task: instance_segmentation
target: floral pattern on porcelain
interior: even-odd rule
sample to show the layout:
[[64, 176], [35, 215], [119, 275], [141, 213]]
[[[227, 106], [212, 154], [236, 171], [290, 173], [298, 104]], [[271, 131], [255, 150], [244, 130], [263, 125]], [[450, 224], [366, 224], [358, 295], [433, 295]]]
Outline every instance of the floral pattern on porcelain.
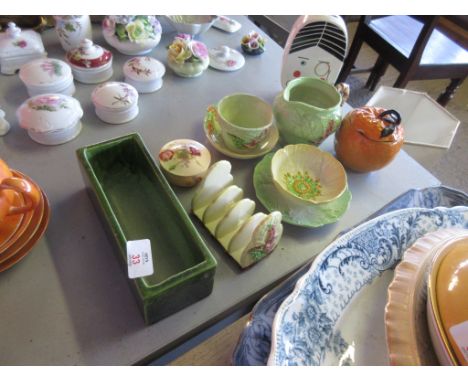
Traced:
[[248, 139], [244, 139], [233, 134], [227, 132], [227, 136], [231, 139], [231, 141], [236, 148], [242, 150], [248, 150], [257, 149], [264, 143], [264, 139], [267, 135], [267, 131], [263, 131], [259, 135], [252, 137]]
[[128, 65], [131, 71], [138, 75], [142, 75], [149, 76], [152, 74], [152, 70], [149, 68], [144, 66], [142, 63], [143, 60], [146, 61], [150, 62], [152, 58], [148, 57], [135, 57], [128, 61]]
[[183, 167], [187, 168], [191, 167], [191, 162], [195, 160], [198, 166], [202, 167], [202, 164], [198, 163], [196, 157], [201, 157], [201, 150], [193, 145], [181, 145], [175, 149], [171, 149], [163, 150], [159, 155], [159, 159], [163, 162], [172, 162], [165, 164], [165, 168], [169, 171], [173, 171], [177, 169], [177, 167]]
[[58, 95], [43, 95], [41, 96], [35, 97], [28, 101], [28, 107], [33, 110], [40, 111], [56, 112], [61, 109], [65, 109], [69, 108], [67, 100], [63, 98]]
[[318, 179], [314, 179], [309, 175], [307, 171], [303, 173], [299, 171], [295, 174], [292, 174], [288, 172], [284, 174], [284, 180], [287, 190], [296, 196], [306, 200], [312, 200], [317, 196], [321, 195], [321, 187], [320, 183]]
[[91, 39], [91, 22], [89, 16], [81, 15], [65, 15], [61, 16], [54, 16], [55, 22], [56, 22], [55, 29], [56, 32], [63, 49], [67, 51], [73, 48], [78, 47], [81, 41], [85, 38]]
[[126, 106], [134, 103], [137, 98], [137, 94], [135, 92], [133, 88], [131, 88], [125, 84], [120, 82], [119, 86], [122, 91], [122, 94], [118, 94], [112, 97], [116, 100], [112, 102], [112, 105], [119, 105]]
[[23, 48], [25, 48], [27, 46], [27, 42], [24, 40], [18, 40], [13, 42], [12, 41], [12, 45], [16, 47]]
[[453, 227], [468, 228], [468, 207], [455, 207], [451, 209], [444, 208], [426, 209], [415, 208], [397, 211], [378, 217], [345, 234], [326, 248], [317, 258], [307, 273], [299, 280], [293, 293], [284, 301], [279, 309], [274, 323], [272, 349], [268, 364], [283, 365], [320, 365], [324, 357], [327, 345], [332, 337], [335, 324], [354, 295], [386, 270], [395, 266], [406, 249], [424, 234], [440, 229]]
[[255, 263], [273, 251], [277, 246], [282, 235], [282, 229], [279, 225], [281, 220], [277, 221], [273, 219], [267, 218], [268, 220], [265, 224], [261, 224], [258, 228], [254, 235], [253, 241], [261, 244], [254, 247], [248, 250], [248, 254]]
[[56, 60], [44, 60], [40, 65], [41, 69], [51, 77], [55, 77], [54, 76], [58, 77], [62, 76], [63, 72], [62, 71], [63, 68], [61, 64]]

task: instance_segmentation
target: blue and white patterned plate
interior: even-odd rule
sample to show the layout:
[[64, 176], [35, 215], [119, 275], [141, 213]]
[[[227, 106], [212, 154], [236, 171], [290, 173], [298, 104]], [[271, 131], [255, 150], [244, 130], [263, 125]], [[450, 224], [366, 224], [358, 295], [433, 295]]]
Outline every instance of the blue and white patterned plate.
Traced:
[[[273, 322], [271, 351], [268, 361], [269, 365], [306, 365], [339, 364], [354, 360], [354, 346], [349, 346], [336, 328], [340, 318], [352, 299], [358, 297], [359, 292], [366, 286], [376, 281], [385, 271], [393, 268], [400, 260], [404, 252], [408, 248], [419, 238], [427, 233], [446, 228], [468, 228], [468, 207], [455, 207], [451, 209], [441, 207], [433, 209], [411, 208], [388, 213], [367, 222], [345, 234], [328, 246], [316, 259], [309, 270], [298, 282], [292, 294], [287, 297], [280, 307]], [[373, 334], [370, 329], [366, 335], [370, 338]], [[360, 317], [355, 317], [356, 325]]]
[[[260, 299], [253, 309], [249, 319], [240, 337], [232, 357], [232, 364], [239, 366], [254, 366], [265, 365], [270, 354], [271, 338], [271, 329], [274, 317], [284, 299], [293, 291], [298, 279], [308, 271], [312, 262], [312, 260], [287, 279]], [[416, 207], [429, 208], [468, 205], [468, 195], [460, 191], [444, 186], [423, 188], [418, 190], [410, 190], [401, 195], [370, 216], [367, 221], [384, 213], [404, 208]], [[336, 340], [335, 344], [341, 342]]]
[[[310, 267], [312, 260], [259, 300], [253, 309], [250, 317], [240, 337], [232, 358], [232, 365], [265, 365], [270, 353], [272, 326], [275, 315], [284, 299], [293, 291], [298, 279], [306, 273]], [[439, 206], [450, 207], [468, 205], [468, 195], [460, 191], [443, 186], [413, 190], [409, 190], [392, 201], [369, 217], [367, 221], [384, 213], [410, 207], [434, 208]], [[328, 343], [338, 351], [345, 352], [346, 345], [340, 334]], [[384, 336], [383, 329], [379, 335]], [[386, 298], [381, 301], [385, 304]], [[372, 290], [376, 288], [366, 288]], [[380, 313], [383, 314], [383, 308]]]

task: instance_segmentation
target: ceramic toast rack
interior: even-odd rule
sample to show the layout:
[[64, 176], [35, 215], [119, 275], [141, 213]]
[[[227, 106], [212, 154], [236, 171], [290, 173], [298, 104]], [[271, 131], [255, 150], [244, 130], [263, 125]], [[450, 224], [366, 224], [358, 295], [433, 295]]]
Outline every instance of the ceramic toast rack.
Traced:
[[231, 163], [225, 160], [221, 160], [212, 165], [209, 169], [206, 176], [199, 186], [192, 200], [192, 211], [202, 222], [209, 231], [218, 241], [235, 261], [243, 268], [249, 267], [269, 254], [275, 249], [282, 235], [283, 227], [281, 223], [282, 215], [279, 211], [274, 211], [268, 215], [260, 212], [254, 214], [255, 202], [247, 198], [243, 198], [243, 189], [233, 184], [233, 177], [231, 173]]

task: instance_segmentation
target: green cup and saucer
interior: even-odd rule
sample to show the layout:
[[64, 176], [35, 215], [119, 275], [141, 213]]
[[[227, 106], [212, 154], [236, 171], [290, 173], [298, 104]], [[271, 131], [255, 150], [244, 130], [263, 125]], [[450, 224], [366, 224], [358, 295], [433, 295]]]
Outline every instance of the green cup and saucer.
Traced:
[[279, 211], [283, 214], [282, 221], [289, 224], [297, 226], [313, 228], [318, 227], [335, 222], [341, 218], [348, 208], [352, 197], [351, 193], [347, 187], [341, 196], [332, 201], [318, 204], [307, 204], [303, 206], [296, 206], [292, 205], [279, 193], [274, 184], [271, 172], [271, 164], [274, 153], [272, 153], [265, 156], [255, 167], [253, 179], [254, 186], [257, 198], [268, 211]]
[[[226, 156], [237, 159], [250, 159], [260, 157], [271, 151], [278, 144], [279, 134], [278, 129], [273, 121], [273, 112], [269, 111], [270, 106], [266, 105], [267, 110], [262, 115], [259, 111], [256, 115], [250, 111], [243, 113], [239, 113], [236, 108], [243, 110], [239, 105], [240, 102], [250, 105], [266, 104], [257, 97], [245, 94], [234, 94], [223, 98], [220, 102], [221, 106], [212, 105], [207, 109], [203, 123], [203, 129], [208, 140], [215, 149]], [[222, 108], [223, 104], [234, 103], [234, 106], [226, 107]], [[241, 124], [250, 125], [249, 127], [242, 127]], [[242, 117], [242, 115], [246, 115], [251, 117]], [[243, 105], [244, 110], [247, 107]]]

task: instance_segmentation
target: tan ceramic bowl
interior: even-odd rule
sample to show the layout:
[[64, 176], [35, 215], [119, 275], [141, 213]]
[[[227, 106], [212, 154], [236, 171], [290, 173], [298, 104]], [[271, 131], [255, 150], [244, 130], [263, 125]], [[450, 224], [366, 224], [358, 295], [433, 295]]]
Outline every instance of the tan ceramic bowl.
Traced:
[[468, 236], [458, 238], [454, 238], [436, 252], [432, 263], [428, 281], [428, 289], [427, 310], [429, 330], [435, 350], [441, 364], [446, 365], [468, 365], [468, 356], [466, 348], [466, 334], [468, 330], [468, 301], [467, 297], [468, 283]]
[[316, 204], [325, 203], [336, 199], [341, 196], [346, 189], [347, 185], [347, 178], [345, 170], [341, 163], [337, 160], [329, 153], [321, 150], [315, 146], [305, 144], [287, 145], [275, 153], [272, 159], [271, 170], [273, 181], [278, 190], [292, 201], [301, 204]]

